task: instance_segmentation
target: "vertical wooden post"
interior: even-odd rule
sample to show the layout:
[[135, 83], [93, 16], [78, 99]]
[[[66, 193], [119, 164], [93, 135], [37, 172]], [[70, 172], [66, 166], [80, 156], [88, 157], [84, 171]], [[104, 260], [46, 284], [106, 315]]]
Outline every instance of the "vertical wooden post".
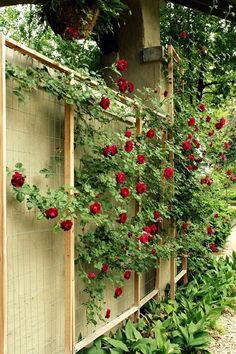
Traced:
[[186, 272], [183, 277], [183, 281], [184, 285], [187, 285], [188, 281], [187, 265], [187, 257], [186, 255], [182, 255], [182, 270], [185, 270]]
[[[173, 64], [174, 66], [173, 57], [173, 49], [172, 45], [168, 45], [168, 89], [167, 87], [168, 94], [170, 98], [168, 106], [168, 110], [169, 120], [172, 125], [174, 122], [174, 98], [173, 100], [174, 89], [173, 82], [174, 74], [173, 70], [174, 70]], [[176, 265], [176, 261], [175, 257], [171, 257], [170, 262], [170, 298], [173, 299], [175, 298], [175, 285]], [[169, 232], [173, 238], [174, 240], [176, 237], [176, 229], [172, 219], [169, 226]], [[172, 151], [170, 154], [170, 163], [173, 168], [174, 166], [174, 154]], [[171, 196], [175, 195], [174, 194], [174, 183], [173, 181], [171, 188]], [[173, 142], [173, 138], [172, 131], [169, 135], [168, 139]]]
[[7, 354], [7, 344], [6, 340], [7, 322], [7, 312], [6, 305], [7, 307], [6, 294], [7, 285], [6, 270], [6, 90], [5, 67], [5, 58], [6, 54], [5, 43], [5, 38], [2, 36], [0, 36], [0, 179], [1, 183], [0, 192], [0, 352], [3, 354]]
[[[74, 323], [75, 319], [74, 310], [74, 226], [70, 231], [64, 232], [64, 242], [65, 264], [65, 354], [74, 354]], [[64, 179], [65, 185], [74, 186], [74, 106], [65, 103], [64, 137]]]
[[[135, 281], [134, 288], [134, 305], [139, 307], [140, 305], [141, 290], [140, 287], [141, 286], [140, 275], [136, 273], [135, 272], [135, 276], [134, 281]], [[140, 118], [136, 118], [136, 135], [139, 136], [142, 132], [142, 121]], [[138, 214], [140, 210], [141, 207], [139, 203], [137, 202], [135, 202], [135, 214]], [[140, 314], [140, 310], [138, 310], [134, 315], [134, 320], [136, 320], [139, 318]]]

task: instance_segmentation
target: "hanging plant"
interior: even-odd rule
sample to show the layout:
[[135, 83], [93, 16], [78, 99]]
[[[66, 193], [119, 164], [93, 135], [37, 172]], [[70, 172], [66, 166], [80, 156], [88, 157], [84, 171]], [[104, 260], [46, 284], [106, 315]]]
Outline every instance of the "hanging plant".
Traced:
[[40, 17], [42, 22], [46, 22], [51, 27], [55, 34], [58, 34], [65, 39], [70, 39], [74, 38], [79, 39], [83, 39], [87, 38], [96, 26], [95, 33], [103, 33], [112, 30], [114, 20], [118, 19], [120, 15], [127, 7], [119, 0], [104, 1], [96, 0], [49, 0], [44, 4], [40, 6]]

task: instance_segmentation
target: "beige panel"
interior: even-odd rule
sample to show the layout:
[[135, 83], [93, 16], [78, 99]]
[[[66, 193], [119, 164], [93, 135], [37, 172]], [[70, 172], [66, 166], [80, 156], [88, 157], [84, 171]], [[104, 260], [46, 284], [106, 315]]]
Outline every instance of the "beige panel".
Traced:
[[[8, 302], [7, 306], [8, 324], [7, 332], [8, 340], [8, 352], [12, 354], [64, 354], [64, 250], [62, 233], [55, 233], [51, 231], [52, 222], [36, 220], [37, 211], [27, 211], [24, 203], [20, 204], [13, 199], [10, 184], [10, 179], [8, 179], [7, 198], [7, 255], [8, 277]], [[7, 166], [12, 169], [17, 162], [22, 162], [27, 170], [27, 182], [38, 184], [44, 191], [48, 186], [55, 187], [63, 184], [63, 162], [55, 164], [55, 160], [63, 149], [64, 104], [40, 91], [27, 97], [25, 103], [19, 103], [17, 97], [12, 94], [13, 82], [8, 81], [7, 90]], [[56, 171], [56, 176], [45, 181], [39, 173], [40, 169], [49, 167], [53, 164]], [[25, 59], [11, 52], [11, 61], [15, 58], [17, 62], [24, 65]]]

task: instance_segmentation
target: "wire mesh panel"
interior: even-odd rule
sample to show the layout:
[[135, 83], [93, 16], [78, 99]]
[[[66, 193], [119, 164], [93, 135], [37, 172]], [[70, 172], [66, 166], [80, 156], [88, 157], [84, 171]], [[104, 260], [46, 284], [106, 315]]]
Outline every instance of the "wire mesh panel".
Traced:
[[[7, 322], [8, 352], [14, 354], [57, 354], [64, 353], [64, 264], [63, 235], [59, 233], [52, 233], [50, 221], [37, 221], [37, 210], [27, 211], [25, 204], [16, 203], [8, 186], [7, 197], [7, 267], [8, 271], [7, 284]], [[24, 103], [19, 102], [13, 91], [16, 84], [12, 81], [7, 81], [7, 166], [12, 169], [17, 162], [22, 162], [27, 171], [26, 182], [32, 184], [36, 184], [44, 191], [49, 187], [55, 187], [63, 185], [63, 163], [60, 158], [60, 153], [63, 149], [64, 121], [64, 104], [40, 90], [27, 96]], [[8, 58], [13, 64], [32, 65], [32, 60], [27, 60], [15, 52], [8, 50]], [[44, 168], [50, 168], [53, 163], [55, 175], [46, 181], [38, 172]]]

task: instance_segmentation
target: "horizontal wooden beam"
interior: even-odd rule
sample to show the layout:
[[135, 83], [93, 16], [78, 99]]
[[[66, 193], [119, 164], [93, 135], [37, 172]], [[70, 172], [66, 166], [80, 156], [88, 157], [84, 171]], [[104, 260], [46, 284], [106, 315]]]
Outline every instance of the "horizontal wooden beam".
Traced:
[[147, 295], [142, 299], [140, 301], [140, 307], [144, 306], [145, 304], [157, 295], [159, 291], [158, 289], [154, 289], [152, 292]]

